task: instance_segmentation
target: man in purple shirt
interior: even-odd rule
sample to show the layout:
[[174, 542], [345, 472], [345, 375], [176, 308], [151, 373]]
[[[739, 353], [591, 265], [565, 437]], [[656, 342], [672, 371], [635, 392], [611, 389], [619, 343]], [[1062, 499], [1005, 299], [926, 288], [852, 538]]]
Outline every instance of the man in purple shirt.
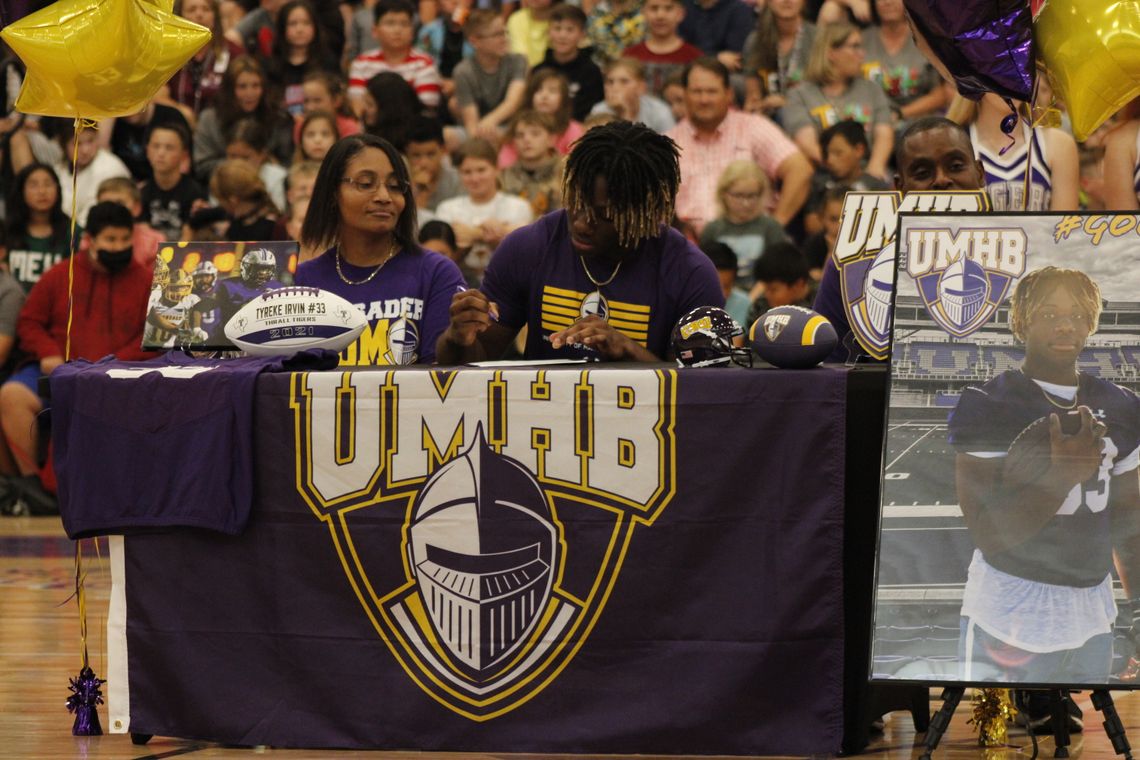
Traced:
[[[916, 120], [904, 132], [896, 149], [896, 166], [895, 187], [905, 193], [912, 191], [961, 191], [984, 189], [984, 177], [981, 165], [975, 158], [968, 131], [960, 125], [945, 118], [932, 116]], [[839, 272], [830, 254], [824, 268], [821, 284], [814, 303], [815, 310], [830, 320], [841, 340], [828, 360], [844, 361], [862, 352], [852, 333], [844, 304]]]
[[697, 305], [724, 306], [724, 296], [712, 261], [667, 223], [672, 217], [679, 180], [678, 151], [673, 141], [640, 124], [619, 121], [592, 129], [577, 142], [567, 161], [562, 192], [567, 206], [507, 235], [492, 257], [480, 289], [457, 293], [452, 299], [449, 324], [436, 345], [440, 364], [499, 358], [524, 324], [528, 328], [524, 357], [531, 359], [570, 358], [653, 362], [665, 359], [672, 329], [678, 319]]

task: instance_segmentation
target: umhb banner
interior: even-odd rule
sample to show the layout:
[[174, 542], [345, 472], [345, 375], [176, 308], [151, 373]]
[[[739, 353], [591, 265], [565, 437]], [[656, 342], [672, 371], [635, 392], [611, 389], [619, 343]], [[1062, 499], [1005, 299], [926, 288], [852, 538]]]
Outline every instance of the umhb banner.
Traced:
[[109, 693], [112, 730], [259, 745], [541, 752], [807, 754], [837, 751], [842, 723], [842, 519], [845, 372], [826, 369], [804, 372], [549, 369], [360, 371], [264, 376], [259, 380], [256, 434], [257, 490], [251, 521], [241, 536], [196, 532], [131, 536], [115, 544]]

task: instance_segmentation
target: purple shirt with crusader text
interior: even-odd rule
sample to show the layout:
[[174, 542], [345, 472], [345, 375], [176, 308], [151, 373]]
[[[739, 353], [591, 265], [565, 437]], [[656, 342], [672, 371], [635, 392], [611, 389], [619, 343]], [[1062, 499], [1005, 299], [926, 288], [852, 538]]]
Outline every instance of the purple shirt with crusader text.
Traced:
[[366, 314], [369, 323], [360, 337], [341, 354], [341, 365], [397, 365], [434, 362], [436, 340], [448, 325], [451, 299], [457, 291], [465, 289], [463, 277], [455, 263], [441, 254], [423, 248], [421, 254], [402, 250], [385, 264], [375, 278], [363, 283], [376, 267], [356, 267], [341, 259], [340, 268], [344, 277], [356, 284], [349, 284], [338, 274], [335, 248], [298, 266], [295, 279], [297, 285], [321, 288], [341, 296], [361, 308]]
[[[500, 323], [514, 329], [528, 325], [525, 355], [528, 359], [576, 358], [592, 356], [593, 352], [569, 347], [553, 349], [547, 336], [566, 328], [583, 315], [594, 313], [602, 314], [611, 325], [662, 359], [666, 358], [672, 329], [679, 318], [697, 306], [724, 306], [724, 297], [715, 268], [710, 259], [676, 230], [665, 227], [662, 234], [642, 242], [636, 252], [624, 260], [617, 275], [609, 284], [597, 287], [586, 274], [582, 260], [570, 243], [567, 212], [561, 209], [509, 234], [494, 253], [480, 289], [498, 306]], [[612, 271], [604, 262], [594, 262], [593, 278], [604, 282]], [[597, 290], [605, 303], [590, 297]]]

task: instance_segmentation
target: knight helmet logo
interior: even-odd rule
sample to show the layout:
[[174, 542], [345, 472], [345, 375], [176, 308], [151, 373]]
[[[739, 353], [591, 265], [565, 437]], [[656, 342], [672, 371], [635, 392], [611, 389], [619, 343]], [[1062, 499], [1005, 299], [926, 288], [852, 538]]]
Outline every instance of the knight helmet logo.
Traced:
[[608, 302], [604, 296], [598, 291], [594, 291], [586, 296], [582, 301], [578, 315], [582, 318], [592, 315], [599, 316], [602, 320], [607, 321], [610, 311]]
[[420, 601], [428, 613], [435, 636], [444, 645], [451, 664], [475, 682], [491, 681], [491, 675], [516, 653], [535, 628], [541, 613], [547, 609], [553, 584], [553, 571], [558, 561], [558, 535], [544, 493], [531, 474], [517, 462], [494, 452], [487, 444], [480, 427], [472, 444], [463, 454], [441, 467], [419, 493], [409, 531], [409, 564], [414, 568]]
[[418, 329], [413, 321], [401, 317], [389, 323], [387, 341], [388, 347], [383, 356], [385, 364], [396, 366], [407, 366], [415, 363], [418, 357], [419, 337]]
[[784, 314], [773, 314], [765, 318], [763, 325], [764, 334], [770, 342], [775, 342], [786, 327], [790, 321], [790, 315]]

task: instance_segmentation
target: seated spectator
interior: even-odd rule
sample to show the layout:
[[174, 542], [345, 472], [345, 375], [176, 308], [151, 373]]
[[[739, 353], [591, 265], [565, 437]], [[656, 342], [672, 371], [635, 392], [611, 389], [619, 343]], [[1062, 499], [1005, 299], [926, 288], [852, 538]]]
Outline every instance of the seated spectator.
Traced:
[[808, 63], [817, 27], [804, 18], [804, 0], [773, 0], [759, 13], [755, 31], [748, 36], [743, 52], [745, 83], [745, 111], [759, 113], [774, 118], [786, 103], [786, 93], [802, 80]]
[[[138, 113], [116, 118], [110, 121], [110, 150], [129, 168], [132, 178], [137, 182], [143, 182], [152, 178], [152, 169], [147, 156], [147, 146], [152, 128], [159, 125], [172, 124], [190, 139], [192, 132], [190, 123], [179, 109], [159, 102], [155, 97]], [[190, 170], [190, 147], [187, 141], [187, 150], [183, 158], [183, 170]], [[105, 122], [101, 129], [109, 129]]]
[[714, 56], [732, 72], [740, 72], [743, 67], [743, 48], [748, 35], [756, 25], [755, 15], [751, 7], [740, 0], [685, 0], [685, 14], [679, 28], [680, 35], [688, 42], [698, 48], [707, 56]]
[[[41, 163], [31, 163], [16, 173], [6, 203], [7, 215], [6, 250], [5, 267], [27, 293], [43, 274], [56, 264], [70, 256], [75, 247], [72, 241], [71, 219], [62, 208], [62, 191], [58, 176], [51, 167]], [[82, 229], [77, 227], [75, 231], [75, 244], [79, 239]]]
[[124, 178], [112, 178], [100, 183], [97, 194], [97, 203], [110, 202], [118, 203], [129, 210], [134, 221], [132, 232], [132, 247], [134, 260], [146, 267], [151, 267], [157, 256], [159, 247], [164, 240], [175, 240], [181, 232], [181, 225], [174, 237], [169, 237], [152, 227], [142, 216], [142, 196], [140, 190], [131, 180]]
[[423, 24], [416, 37], [416, 43], [418, 47], [433, 58], [442, 78], [443, 97], [448, 98], [454, 94], [453, 72], [456, 65], [462, 60], [474, 54], [474, 50], [465, 39], [463, 32], [463, 25], [470, 10], [465, 0], [437, 0], [439, 14], [433, 19]]
[[620, 121], [589, 130], [575, 146], [567, 160], [565, 210], [552, 213], [508, 236], [497, 250], [479, 290], [467, 290], [453, 295], [450, 324], [440, 339], [437, 353], [440, 363], [450, 364], [501, 357], [524, 325], [527, 329], [524, 357], [531, 359], [594, 357], [605, 360], [659, 362], [667, 357], [670, 335], [678, 319], [696, 306], [724, 306], [724, 297], [712, 262], [667, 223], [673, 216], [673, 200], [680, 181], [675, 144], [643, 125]]
[[513, 121], [509, 135], [518, 152], [518, 160], [501, 174], [501, 186], [504, 193], [519, 196], [528, 202], [535, 218], [561, 207], [562, 159], [555, 147], [556, 132], [553, 117], [530, 109], [519, 113]]
[[814, 174], [812, 191], [805, 211], [804, 228], [806, 234], [811, 235], [821, 230], [819, 215], [824, 195], [831, 187], [842, 186], [855, 191], [879, 191], [891, 189], [889, 185], [881, 179], [865, 172], [865, 161], [870, 149], [864, 128], [856, 122], [847, 120], [833, 125], [824, 131], [819, 138], [824, 157], [824, 166]]
[[747, 320], [749, 326], [770, 309], [790, 305], [811, 308], [815, 296], [816, 284], [810, 275], [807, 262], [800, 250], [790, 240], [773, 245], [753, 266], [754, 294]]
[[463, 258], [463, 267], [477, 278], [481, 276], [493, 251], [509, 232], [533, 220], [530, 204], [521, 198], [501, 192], [498, 188], [499, 173], [496, 149], [492, 144], [480, 138], [472, 138], [463, 144], [456, 155], [457, 166], [466, 194], [441, 202], [436, 211], [437, 217], [453, 226]]
[[864, 77], [881, 85], [890, 102], [895, 132], [900, 133], [916, 118], [929, 115], [942, 115], [950, 102], [951, 90], [944, 82], [934, 67], [918, 49], [908, 22], [902, 0], [875, 0], [874, 4], [880, 26], [872, 26], [864, 31]]
[[734, 98], [730, 85], [728, 69], [716, 59], [703, 58], [688, 64], [684, 78], [687, 118], [668, 133], [681, 149], [682, 185], [677, 197], [677, 215], [699, 231], [716, 215], [716, 184], [720, 175], [732, 160], [747, 156], [759, 166], [768, 178], [778, 183], [779, 194], [772, 215], [778, 223], [786, 227], [798, 213], [807, 199], [810, 188], [812, 169], [806, 158], [777, 126], [766, 117], [729, 110]]
[[[525, 108], [550, 115], [553, 120], [556, 152], [560, 155], [567, 155], [574, 141], [584, 134], [584, 126], [571, 118], [571, 106], [568, 83], [564, 75], [553, 69], [545, 68], [533, 71], [528, 79], [525, 101]], [[517, 153], [513, 142], [509, 139], [502, 144], [499, 155], [499, 164], [501, 168], [508, 168], [517, 160]]]
[[249, 163], [258, 173], [273, 202], [278, 209], [283, 208], [285, 204], [284, 186], [287, 170], [269, 155], [267, 136], [258, 121], [250, 118], [243, 118], [234, 124], [227, 141], [226, 150], [226, 160], [240, 160]]
[[429, 116], [411, 86], [399, 75], [393, 72], [381, 72], [368, 80], [361, 102], [361, 112], [364, 131], [382, 138], [396, 146], [399, 151], [406, 150], [407, 134], [411, 122], [422, 115]]
[[642, 41], [645, 35], [645, 23], [638, 0], [608, 0], [596, 4], [589, 14], [586, 26], [587, 35], [593, 50], [594, 61], [600, 66], [620, 58], [625, 49]]
[[[73, 119], [51, 119], [49, 130], [63, 151], [64, 159], [55, 166], [62, 190], [62, 201], [64, 208], [75, 209], [76, 219], [81, 226], [85, 225], [87, 210], [94, 205], [99, 182], [112, 177], [131, 177], [130, 171], [121, 159], [99, 144], [99, 137], [95, 129], [85, 126], [80, 129], [77, 148], [75, 148], [76, 134]], [[73, 185], [75, 196], [73, 204]]]
[[[17, 321], [18, 342], [29, 358], [0, 388], [0, 421], [5, 445], [20, 472], [19, 490], [50, 511], [51, 500], [44, 491], [38, 477], [36, 418], [46, 406], [38, 391], [40, 377], [51, 373], [67, 359], [81, 358], [95, 361], [111, 353], [122, 360], [144, 359], [154, 355], [140, 350], [151, 281], [151, 271], [133, 260], [131, 242], [133, 222], [130, 212], [118, 203], [106, 202], [91, 206], [87, 230], [71, 267], [69, 262], [59, 262], [46, 273], [28, 295]], [[71, 319], [72, 313], [82, 318]]]
[[256, 241], [273, 240], [276, 230], [277, 210], [256, 169], [247, 160], [225, 160], [215, 172], [210, 183], [210, 193], [224, 211], [228, 226], [223, 239], [234, 241]]
[[639, 60], [644, 68], [648, 94], [662, 98], [666, 82], [672, 74], [683, 72], [685, 64], [703, 56], [702, 51], [684, 40], [677, 32], [685, 14], [683, 0], [645, 0], [642, 9], [647, 32], [644, 40], [625, 49], [621, 57]]
[[549, 68], [561, 73], [569, 81], [569, 91], [572, 102], [572, 117], [581, 122], [588, 116], [594, 105], [604, 98], [603, 74], [591, 57], [592, 47], [580, 47], [585, 37], [586, 15], [579, 7], [560, 2], [552, 8], [549, 32], [549, 46], [542, 62], [536, 67], [536, 71]]
[[804, 81], [787, 94], [787, 102], [780, 115], [784, 128], [813, 163], [818, 166], [823, 164], [824, 159], [819, 140], [820, 132], [843, 120], [855, 120], [868, 130], [871, 147], [867, 168], [868, 173], [885, 180], [888, 176], [888, 165], [894, 139], [890, 105], [882, 88], [862, 77], [863, 52], [862, 33], [854, 26], [840, 23], [824, 26], [817, 31]]
[[687, 110], [685, 102], [685, 72], [681, 70], [671, 75], [666, 81], [663, 88], [662, 99], [667, 102], [675, 122], [679, 122], [687, 117]]
[[[325, 250], [320, 256], [297, 267], [296, 284], [327, 289], [362, 307], [370, 324], [356, 342], [342, 353], [341, 363], [354, 365], [431, 363], [435, 358], [436, 340], [447, 326], [451, 295], [464, 287], [462, 277], [453, 260], [417, 245], [416, 211], [406, 164], [393, 145], [368, 134], [344, 138], [335, 145], [321, 168], [301, 236], [306, 246]], [[389, 335], [402, 334], [403, 340], [389, 339]]]
[[529, 66], [536, 66], [543, 60], [548, 44], [548, 33], [551, 11], [551, 0], [522, 0], [522, 7], [509, 15], [506, 25], [511, 52], [523, 55], [527, 60]]
[[623, 58], [607, 64], [605, 71], [605, 99], [594, 107], [591, 113], [612, 113], [620, 119], [643, 123], [656, 131], [665, 133], [675, 125], [670, 108], [665, 102], [647, 93], [643, 67], [640, 62], [633, 59]]
[[463, 195], [463, 187], [457, 171], [451, 164], [446, 154], [442, 127], [435, 120], [425, 117], [418, 117], [411, 122], [407, 136], [406, 156], [411, 167], [411, 173], [418, 209], [435, 211], [441, 202]]
[[303, 111], [304, 97], [302, 87], [305, 76], [312, 71], [321, 70], [339, 74], [339, 63], [328, 50], [313, 5], [307, 0], [288, 0], [277, 13], [276, 26], [271, 55], [265, 61], [265, 69], [270, 82], [282, 95], [282, 106], [292, 116], [297, 119]]
[[336, 116], [330, 112], [324, 111], [313, 111], [304, 116], [301, 120], [296, 152], [294, 156], [294, 162], [307, 161], [314, 161], [318, 163], [322, 161], [333, 144], [340, 139]]
[[276, 20], [283, 0], [260, 0], [253, 4], [259, 6], [249, 11], [237, 21], [236, 25], [226, 31], [226, 37], [243, 48], [246, 54], [267, 59], [272, 55]]
[[[343, 75], [326, 71], [317, 70], [307, 74], [302, 83], [303, 106], [302, 111], [303, 116], [315, 111], [323, 111], [335, 114], [338, 134], [344, 136], [360, 132], [362, 128], [360, 121], [350, 108], [347, 101], [346, 91], [347, 81]], [[299, 141], [299, 121], [294, 133], [294, 142]]]
[[374, 7], [374, 19], [373, 34], [379, 43], [379, 50], [357, 56], [349, 67], [349, 98], [358, 116], [362, 116], [362, 102], [367, 82], [380, 72], [392, 72], [401, 76], [412, 88], [424, 107], [436, 112], [441, 106], [441, 79], [432, 57], [412, 48], [415, 12], [410, 0], [380, 0]]
[[465, 35], [475, 50], [475, 54], [457, 65], [454, 72], [457, 114], [469, 137], [478, 137], [498, 144], [505, 126], [522, 105], [525, 92], [527, 63], [523, 56], [507, 52], [506, 32], [501, 17], [491, 10], [477, 9], [471, 13], [464, 27]]
[[747, 293], [736, 285], [738, 262], [736, 254], [729, 246], [719, 242], [713, 241], [701, 244], [701, 249], [712, 261], [717, 271], [725, 298], [725, 310], [747, 331], [751, 324], [748, 320], [751, 301]]
[[289, 163], [293, 153], [293, 119], [278, 106], [261, 65], [253, 57], [243, 56], [233, 60], [223, 79], [223, 84], [216, 97], [216, 105], [203, 111], [193, 137], [194, 170], [200, 182], [208, 182], [218, 164], [225, 160], [227, 141], [237, 121], [243, 118], [254, 118], [267, 136], [269, 152], [280, 162]]
[[[352, 17], [349, 25], [344, 54], [346, 58], [350, 62], [363, 53], [368, 53], [379, 49], [379, 44], [373, 34], [373, 29], [375, 21], [374, 10], [377, 0], [365, 0], [359, 4], [353, 3]], [[420, 47], [430, 54], [434, 59], [438, 60], [437, 56], [420, 43]]]
[[176, 103], [189, 108], [196, 121], [202, 110], [211, 106], [231, 60], [245, 53], [244, 47], [230, 39], [223, 32], [222, 20], [218, 0], [174, 0], [173, 12], [210, 30], [213, 34], [210, 42], [199, 50], [169, 81], [169, 105]]
[[147, 141], [147, 159], [150, 165], [152, 177], [141, 185], [141, 199], [145, 221], [167, 240], [179, 240], [182, 228], [197, 205], [205, 205], [206, 194], [204, 189], [189, 175], [181, 170], [190, 153], [190, 134], [174, 124], [158, 125], [151, 129]]
[[803, 252], [808, 264], [811, 277], [817, 282], [822, 279], [823, 271], [836, 242], [846, 195], [850, 188], [840, 185], [826, 190], [816, 212], [821, 230], [807, 237], [803, 245]]
[[[6, 269], [0, 269], [0, 381], [6, 379], [10, 373], [12, 361], [16, 355], [16, 329], [18, 316], [25, 299], [25, 291]], [[5, 464], [3, 456], [6, 452], [0, 444], [0, 473], [11, 474], [15, 472], [10, 461]], [[5, 251], [3, 242], [6, 238], [6, 231], [2, 222], [0, 222], [0, 254]]]
[[424, 248], [438, 252], [452, 260], [457, 261], [458, 247], [454, 231], [450, 225], [440, 220], [432, 220], [422, 225], [419, 234], [420, 243]]
[[752, 264], [761, 257], [770, 246], [778, 242], [787, 241], [788, 237], [783, 227], [764, 212], [768, 191], [767, 177], [756, 163], [750, 160], [738, 160], [729, 163], [721, 174], [716, 186], [717, 202], [720, 215], [705, 226], [700, 234], [700, 243], [703, 250], [718, 242], [729, 246], [739, 259], [737, 280], [745, 289], [753, 285]]

